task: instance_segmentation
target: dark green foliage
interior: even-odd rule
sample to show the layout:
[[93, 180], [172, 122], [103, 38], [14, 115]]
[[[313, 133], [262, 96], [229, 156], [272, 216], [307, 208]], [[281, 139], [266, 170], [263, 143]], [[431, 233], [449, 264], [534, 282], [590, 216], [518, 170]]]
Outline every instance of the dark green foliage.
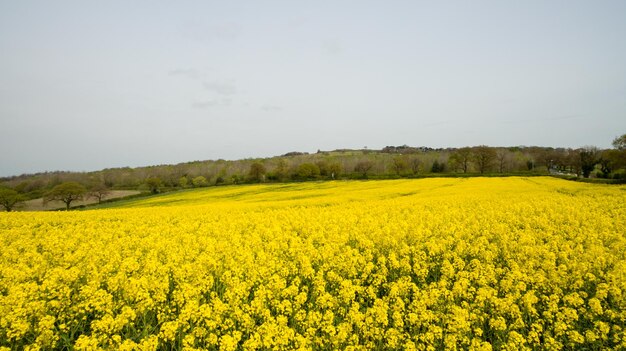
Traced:
[[265, 166], [261, 163], [259, 162], [255, 162], [251, 164], [248, 174], [249, 178], [252, 182], [260, 182], [264, 181], [266, 170]]
[[342, 168], [341, 164], [337, 162], [333, 162], [328, 165], [328, 172], [327, 176], [331, 179], [336, 179], [340, 177], [341, 176]]
[[613, 147], [618, 150], [626, 150], [626, 134], [624, 134], [620, 136], [615, 138], [612, 143]]
[[318, 178], [320, 175], [320, 168], [316, 164], [308, 163], [303, 163], [298, 166], [294, 175], [294, 179], [301, 180], [310, 180]]
[[0, 188], [0, 205], [8, 212], [12, 211], [18, 205], [25, 200], [25, 197], [16, 191], [12, 189], [6, 188]]
[[406, 157], [398, 156], [393, 158], [392, 167], [393, 171], [398, 175], [402, 174], [403, 173], [407, 170], [409, 166]]
[[66, 204], [66, 210], [69, 210], [72, 202], [76, 200], [82, 200], [87, 190], [84, 186], [76, 182], [66, 182], [60, 184], [56, 186], [44, 196], [44, 202], [55, 201], [60, 201]]
[[495, 149], [484, 145], [480, 145], [472, 149], [472, 158], [477, 170], [482, 174], [486, 172], [490, 171], [496, 158], [497, 154]]
[[209, 183], [205, 176], [197, 176], [192, 179], [192, 183], [193, 187], [205, 187], [209, 185]]
[[440, 162], [437, 160], [435, 160], [432, 165], [431, 170], [432, 173], [440, 173], [445, 171], [445, 163], [441, 162]]
[[[626, 134], [615, 139], [613, 143], [614, 149], [600, 151], [592, 158], [582, 149], [539, 147], [490, 147], [486, 146], [440, 149], [424, 147], [389, 146], [381, 150], [357, 149], [341, 149], [310, 154], [305, 152], [292, 152], [287, 155], [261, 159], [231, 161], [219, 160], [196, 161], [177, 164], [134, 168], [126, 167], [85, 173], [69, 172], [51, 172], [0, 178], [2, 184], [15, 190], [27, 199], [40, 198], [55, 186], [65, 182], [77, 182], [83, 184], [100, 183], [112, 190], [145, 189], [155, 193], [194, 186], [193, 179], [203, 175], [208, 182], [199, 186], [238, 184], [244, 182], [277, 182], [325, 179], [387, 179], [428, 176], [432, 172], [440, 176], [447, 176], [450, 171], [455, 176], [482, 174], [486, 175], [496, 171], [503, 176], [514, 174], [534, 175], [539, 174], [598, 176], [608, 179], [618, 177], [626, 170]], [[434, 169], [432, 160], [438, 160]], [[303, 164], [308, 164], [302, 169], [298, 168]]]
[[239, 176], [241, 175], [235, 174], [234, 173], [231, 177], [231, 182], [234, 184], [239, 184], [243, 179], [243, 178]]
[[472, 153], [470, 147], [464, 147], [458, 149], [450, 155], [449, 162], [451, 166], [454, 170], [459, 170], [464, 173], [468, 173]]
[[581, 149], [579, 153], [581, 170], [584, 178], [589, 178], [590, 173], [594, 170], [595, 167], [598, 162], [598, 152], [597, 148], [591, 147], [587, 147], [582, 149]]
[[152, 194], [156, 194], [158, 193], [161, 186], [162, 186], [162, 182], [160, 178], [156, 177], [150, 177], [145, 180], [145, 183], [149, 189]]

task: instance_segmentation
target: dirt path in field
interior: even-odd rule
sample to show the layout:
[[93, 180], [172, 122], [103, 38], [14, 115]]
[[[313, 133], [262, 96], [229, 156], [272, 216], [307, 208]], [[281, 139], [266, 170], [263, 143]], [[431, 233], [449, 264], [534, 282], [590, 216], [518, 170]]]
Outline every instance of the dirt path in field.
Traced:
[[[17, 210], [22, 211], [41, 211], [65, 208], [65, 203], [58, 201], [51, 201], [44, 205], [42, 197], [37, 199], [27, 201]], [[103, 198], [103, 201], [118, 198], [120, 198], [132, 195], [138, 194], [141, 192], [134, 190], [114, 190], [109, 194]], [[75, 201], [71, 203], [71, 207], [77, 207], [83, 205], [95, 204], [99, 201], [94, 198], [86, 198], [85, 200], [79, 201]]]

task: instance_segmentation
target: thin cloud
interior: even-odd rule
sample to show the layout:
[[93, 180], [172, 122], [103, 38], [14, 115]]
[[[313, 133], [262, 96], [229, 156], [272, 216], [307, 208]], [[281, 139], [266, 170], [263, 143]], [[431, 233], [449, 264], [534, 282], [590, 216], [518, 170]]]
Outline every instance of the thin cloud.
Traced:
[[231, 106], [233, 101], [229, 98], [222, 98], [220, 99], [214, 99], [205, 101], [195, 102], [191, 106], [198, 109], [205, 109], [215, 107], [222, 107]]
[[283, 108], [279, 106], [273, 105], [263, 105], [262, 107], [261, 105], [261, 110], [265, 111], [266, 112], [279, 112], [283, 110]]
[[569, 120], [585, 118], [587, 116], [580, 114], [572, 114], [570, 115], [564, 115], [552, 117], [540, 118], [528, 118], [510, 119], [495, 121], [496, 123], [509, 124], [516, 124], [533, 123], [537, 122], [556, 121]]
[[202, 42], [216, 40], [235, 40], [242, 34], [242, 27], [237, 23], [224, 23], [212, 25], [209, 25], [202, 21], [191, 21], [186, 23], [182, 30], [183, 35], [194, 40]]
[[236, 23], [224, 23], [219, 25], [213, 26], [209, 28], [209, 32], [213, 34], [216, 37], [222, 39], [228, 39], [230, 40], [235, 39], [241, 35], [242, 29], [240, 25]]
[[323, 43], [322, 47], [326, 53], [333, 55], [337, 55], [344, 51], [343, 45], [335, 41], [328, 41], [324, 43]]
[[427, 123], [420, 126], [424, 127], [432, 127], [444, 125], [449, 124], [454, 122], [451, 121], [437, 121], [439, 122], [435, 122]]
[[203, 86], [205, 89], [218, 94], [221, 95], [233, 95], [237, 93], [237, 89], [235, 85], [229, 83], [217, 82], [205, 82], [204, 81]]
[[547, 119], [550, 120], [555, 121], [562, 120], [566, 120], [577, 119], [585, 117], [584, 115], [575, 114], [573, 115], [566, 115]]
[[188, 68], [179, 68], [177, 69], [169, 70], [168, 75], [173, 76], [181, 76], [193, 79], [198, 79], [201, 77], [201, 73], [196, 69]]

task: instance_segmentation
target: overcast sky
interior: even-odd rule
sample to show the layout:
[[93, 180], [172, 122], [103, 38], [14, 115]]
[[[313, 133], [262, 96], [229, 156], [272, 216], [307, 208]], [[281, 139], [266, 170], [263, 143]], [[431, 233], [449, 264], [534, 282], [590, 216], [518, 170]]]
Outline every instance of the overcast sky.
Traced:
[[307, 151], [399, 145], [448, 147], [484, 144], [495, 146], [530, 145], [577, 147], [587, 145], [610, 147], [611, 139], [626, 132], [626, 1], [196, 1], [0, 1], [0, 176], [49, 170], [89, 171], [110, 167], [148, 165], [223, 158], [269, 157], [292, 151]]

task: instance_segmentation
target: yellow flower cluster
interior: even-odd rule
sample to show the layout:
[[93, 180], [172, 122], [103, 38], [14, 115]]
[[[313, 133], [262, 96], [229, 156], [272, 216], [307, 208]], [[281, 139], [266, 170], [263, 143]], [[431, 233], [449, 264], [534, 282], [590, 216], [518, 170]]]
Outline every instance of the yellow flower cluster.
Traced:
[[125, 203], [125, 208], [73, 212], [0, 214], [0, 350], [40, 350], [63, 349], [90, 350], [258, 350], [392, 349], [413, 350], [626, 349], [626, 187], [581, 184], [549, 178], [473, 178], [356, 182], [339, 182], [223, 187], [184, 192]]

